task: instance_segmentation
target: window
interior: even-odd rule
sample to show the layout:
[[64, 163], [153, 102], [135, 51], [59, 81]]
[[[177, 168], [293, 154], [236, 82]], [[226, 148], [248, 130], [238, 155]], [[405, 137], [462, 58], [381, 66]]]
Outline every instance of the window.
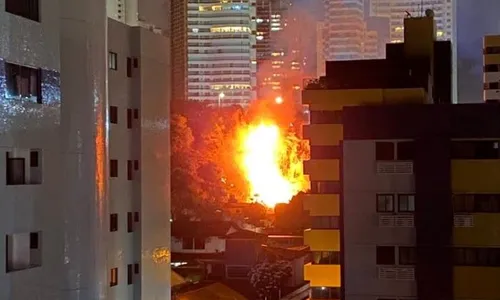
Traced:
[[25, 158], [13, 158], [9, 156], [9, 153], [7, 153], [6, 160], [6, 185], [19, 185], [26, 184]]
[[411, 141], [407, 141], [403, 142], [398, 142], [397, 145], [397, 160], [414, 160], [415, 156], [415, 143]]
[[463, 213], [500, 213], [500, 194], [457, 194], [453, 196], [453, 202], [454, 212]]
[[394, 143], [392, 142], [376, 142], [376, 160], [379, 161], [383, 161], [394, 160], [395, 158], [395, 150]]
[[340, 221], [338, 216], [314, 216], [310, 217], [311, 228], [314, 229], [339, 229], [340, 225]]
[[132, 121], [133, 117], [132, 113], [132, 109], [127, 109], [127, 128], [130, 129], [131, 129], [133, 125]]
[[127, 215], [127, 232], [133, 232], [133, 214], [132, 212], [128, 212]]
[[312, 252], [313, 260], [312, 264], [340, 264], [340, 252], [334, 251], [314, 251]]
[[139, 263], [135, 263], [134, 266], [134, 272], [135, 274], [139, 274], [140, 272], [140, 267]]
[[137, 119], [135, 120], [139, 119], [139, 110], [138, 109], [134, 109], [133, 111], [134, 115], [134, 119]]
[[132, 77], [132, 59], [129, 57], [127, 57], [127, 77]]
[[140, 220], [139, 212], [134, 212], [134, 220], [135, 222], [139, 222]]
[[134, 160], [134, 170], [138, 171], [139, 169], [139, 161], [138, 160]]
[[132, 264], [128, 264], [127, 267], [127, 284], [129, 285], [133, 284], [133, 266]]
[[377, 195], [377, 212], [394, 212], [394, 195], [388, 194], [379, 194], [381, 195]]
[[131, 160], [127, 160], [127, 180], [133, 180], [133, 161]]
[[500, 141], [453, 141], [451, 153], [452, 159], [496, 159], [500, 158], [500, 154], [499, 145]]
[[5, 11], [12, 14], [16, 15], [38, 22], [40, 21], [39, 0], [5, 0]]
[[487, 64], [489, 65], [485, 65], [484, 70], [484, 72], [499, 72], [500, 70], [500, 64]]
[[500, 89], [500, 83], [498, 82], [490, 82], [488, 85], [488, 89]]
[[376, 264], [379, 265], [394, 265], [395, 263], [395, 247], [393, 246], [377, 246], [376, 249]]
[[110, 230], [111, 232], [115, 232], [118, 231], [118, 214], [115, 213], [110, 215]]
[[340, 288], [328, 287], [312, 287], [311, 290], [311, 298], [314, 299], [340, 299]]
[[398, 211], [401, 212], [414, 212], [415, 210], [415, 195], [411, 194], [400, 194], [402, 195], [398, 195]]
[[310, 149], [310, 153], [311, 159], [337, 159], [341, 158], [342, 154], [341, 148], [337, 145], [338, 146], [311, 146]]
[[110, 106], [109, 116], [110, 122], [110, 123], [115, 124], [119, 123], [118, 122], [118, 108], [115, 106]]
[[399, 247], [399, 264], [402, 265], [415, 265], [416, 263], [417, 257], [416, 248], [414, 247]]
[[110, 271], [110, 287], [112, 287], [118, 285], [118, 268], [112, 268]]
[[108, 55], [108, 65], [109, 69], [113, 70], [117, 70], [118, 68], [118, 62], [117, 53], [113, 52], [109, 52]]
[[205, 249], [205, 239], [201, 238], [195, 238], [194, 241], [194, 249], [200, 250]]
[[340, 111], [311, 111], [310, 114], [310, 123], [313, 124], [342, 124], [342, 111], [338, 110]]
[[339, 194], [341, 191], [341, 185], [339, 181], [312, 181], [311, 184], [311, 191], [309, 191], [313, 194]]
[[39, 151], [35, 151], [33, 150], [31, 151], [30, 152], [30, 167], [34, 168], [39, 167], [39, 155], [40, 155]]
[[40, 104], [42, 103], [41, 84], [41, 73], [40, 69], [31, 68], [10, 63], [5, 64], [6, 79], [7, 97], [13, 97], [27, 99]]
[[114, 178], [118, 177], [118, 161], [115, 159], [111, 159], [110, 162], [110, 177]]
[[461, 266], [472, 266], [495, 267], [500, 267], [500, 248], [494, 248], [490, 247], [486, 248], [471, 247], [471, 248], [453, 248], [454, 256], [454, 265]]
[[192, 238], [182, 238], [182, 249], [186, 250], [190, 250], [194, 249], [194, 239]]
[[139, 66], [138, 58], [133, 58], [133, 66], [134, 68], [138, 68]]
[[41, 237], [41, 232], [32, 232], [28, 233], [18, 233], [5, 236], [5, 252], [6, 272], [10, 272], [23, 270], [41, 266], [42, 260]]
[[500, 47], [496, 46], [492, 46], [490, 47], [486, 47], [484, 53], [485, 54], [500, 54]]

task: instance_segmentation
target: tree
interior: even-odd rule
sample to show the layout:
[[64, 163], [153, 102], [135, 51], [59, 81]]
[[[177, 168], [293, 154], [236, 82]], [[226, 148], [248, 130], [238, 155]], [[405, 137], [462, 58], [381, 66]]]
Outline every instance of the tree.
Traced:
[[269, 300], [280, 291], [286, 281], [292, 274], [292, 267], [288, 261], [277, 261], [275, 262], [264, 262], [254, 266], [249, 273], [250, 282], [257, 292], [259, 299]]

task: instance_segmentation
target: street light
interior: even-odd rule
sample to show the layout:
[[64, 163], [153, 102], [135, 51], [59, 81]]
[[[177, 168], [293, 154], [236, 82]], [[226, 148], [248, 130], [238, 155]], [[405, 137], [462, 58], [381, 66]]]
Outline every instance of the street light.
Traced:
[[224, 99], [225, 95], [222, 91], [218, 96], [218, 105], [219, 109], [221, 105], [221, 100]]
[[279, 96], [275, 98], [275, 103], [278, 104], [282, 104], [283, 102], [283, 98], [280, 96]]

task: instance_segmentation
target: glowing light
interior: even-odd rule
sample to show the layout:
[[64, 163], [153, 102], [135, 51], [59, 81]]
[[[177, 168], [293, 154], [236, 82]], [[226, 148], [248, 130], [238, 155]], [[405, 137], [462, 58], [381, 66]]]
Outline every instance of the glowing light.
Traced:
[[279, 96], [275, 98], [275, 103], [278, 104], [282, 104], [283, 102], [283, 98], [280, 96]]
[[[284, 136], [279, 127], [275, 124], [271, 122], [263, 122], [251, 125], [240, 132], [240, 140], [242, 151], [241, 167], [250, 186], [250, 191], [257, 201], [263, 203], [269, 207], [273, 207], [279, 203], [286, 203], [295, 195], [299, 192], [305, 190], [307, 183], [302, 175], [302, 161], [298, 160], [296, 155], [291, 154]], [[301, 177], [296, 175], [301, 173]]]

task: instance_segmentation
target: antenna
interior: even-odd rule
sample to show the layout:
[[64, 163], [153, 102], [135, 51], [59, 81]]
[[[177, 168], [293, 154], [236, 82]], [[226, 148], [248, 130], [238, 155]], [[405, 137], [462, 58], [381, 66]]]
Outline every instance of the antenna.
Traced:
[[421, 0], [420, 8], [421, 12], [420, 18], [421, 17], [423, 17], [424, 13], [424, 0]]

